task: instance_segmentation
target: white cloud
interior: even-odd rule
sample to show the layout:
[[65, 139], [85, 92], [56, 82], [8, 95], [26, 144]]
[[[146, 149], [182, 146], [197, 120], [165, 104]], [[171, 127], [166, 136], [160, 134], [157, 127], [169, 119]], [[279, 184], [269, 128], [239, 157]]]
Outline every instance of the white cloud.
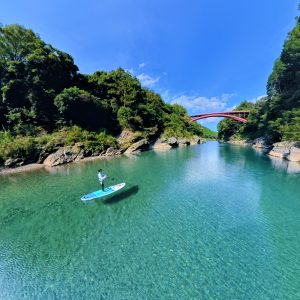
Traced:
[[197, 96], [189, 96], [183, 95], [176, 97], [175, 97], [170, 101], [172, 105], [173, 104], [176, 103], [181, 105], [187, 109], [190, 114], [214, 112], [220, 112], [228, 110], [228, 104], [229, 100], [236, 94], [223, 94], [220, 96], [211, 97]]
[[142, 63], [140, 63], [138, 67], [140, 68], [140, 69], [145, 67], [146, 63], [144, 62]]
[[164, 101], [169, 102], [171, 101], [171, 97], [170, 92], [169, 90], [160, 90], [157, 92], [159, 92], [161, 96]]
[[131, 69], [125, 69], [126, 72], [132, 75], [134, 75], [134, 71], [131, 67]]
[[260, 96], [259, 96], [255, 98], [254, 98], [246, 101], [248, 102], [255, 103], [261, 99], [262, 98], [266, 97], [268, 95], [262, 95]]
[[140, 81], [143, 86], [148, 87], [152, 87], [159, 81], [160, 77], [158, 77], [154, 78], [147, 74], [143, 73], [135, 77], [137, 77]]

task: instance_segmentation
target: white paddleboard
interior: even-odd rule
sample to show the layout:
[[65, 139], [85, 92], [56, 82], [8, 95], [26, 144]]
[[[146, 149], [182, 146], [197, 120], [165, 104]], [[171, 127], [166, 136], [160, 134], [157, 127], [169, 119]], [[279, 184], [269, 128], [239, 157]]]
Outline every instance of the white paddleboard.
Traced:
[[82, 201], [88, 201], [96, 198], [100, 198], [108, 195], [118, 191], [118, 190], [122, 189], [125, 185], [125, 183], [120, 183], [116, 185], [115, 185], [105, 188], [105, 190], [104, 191], [100, 190], [87, 194], [82, 197], [81, 198]]

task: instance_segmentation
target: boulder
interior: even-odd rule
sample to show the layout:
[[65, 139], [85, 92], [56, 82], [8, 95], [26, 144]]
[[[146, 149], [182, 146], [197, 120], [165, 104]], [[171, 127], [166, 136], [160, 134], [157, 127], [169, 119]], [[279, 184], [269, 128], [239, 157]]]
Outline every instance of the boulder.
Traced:
[[113, 147], [109, 147], [106, 151], [104, 155], [106, 156], [110, 156], [119, 155], [121, 154], [121, 150]]
[[164, 139], [158, 139], [154, 144], [152, 147], [154, 150], [159, 150], [157, 151], [164, 150], [162, 151], [167, 150], [168, 150], [172, 148], [172, 146], [167, 143], [165, 138], [165, 141], [162, 140]]
[[253, 144], [253, 143], [246, 140], [240, 140], [230, 139], [227, 143], [235, 145], [239, 145], [246, 146]]
[[300, 148], [293, 146], [290, 148], [290, 152], [288, 156], [287, 154], [287, 159], [290, 161], [296, 162], [300, 162]]
[[148, 140], [144, 139], [143, 139], [139, 141], [130, 146], [125, 152], [125, 154], [130, 154], [142, 151], [148, 149], [149, 145], [149, 144]]
[[56, 166], [59, 165], [71, 162], [75, 160], [81, 152], [79, 147], [73, 146], [66, 146], [68, 147], [63, 147], [59, 149], [55, 152], [51, 154], [44, 160], [43, 164], [48, 167]]
[[7, 159], [4, 163], [4, 166], [7, 168], [11, 168], [18, 167], [22, 166], [24, 164], [24, 160], [21, 158], [11, 158]]
[[200, 144], [201, 143], [201, 139], [197, 136], [193, 138], [191, 142], [191, 144]]
[[38, 164], [42, 164], [45, 159], [50, 155], [50, 153], [47, 149], [43, 148], [43, 150], [42, 148], [39, 154], [39, 158], [38, 156], [37, 162]]
[[177, 146], [178, 142], [176, 138], [175, 137], [171, 137], [169, 138], [168, 138], [167, 142], [170, 146], [174, 147]]
[[130, 147], [132, 144], [136, 142], [140, 139], [141, 139], [140, 135], [128, 129], [124, 129], [121, 133], [117, 139], [117, 142], [120, 147], [123, 151]]
[[156, 143], [167, 143], [167, 138], [162, 137], [158, 139], [157, 139]]
[[190, 143], [187, 139], [181, 138], [179, 138], [178, 141], [178, 146], [180, 147], [184, 147], [190, 145]]
[[283, 141], [285, 142], [281, 142], [275, 143], [274, 142], [273, 147], [269, 153], [270, 156], [278, 157], [283, 158], [287, 158], [290, 153], [291, 148], [295, 145], [295, 142]]
[[252, 144], [252, 147], [255, 148], [261, 149], [265, 149], [269, 148], [269, 144], [267, 142], [265, 138], [258, 138], [254, 140]]

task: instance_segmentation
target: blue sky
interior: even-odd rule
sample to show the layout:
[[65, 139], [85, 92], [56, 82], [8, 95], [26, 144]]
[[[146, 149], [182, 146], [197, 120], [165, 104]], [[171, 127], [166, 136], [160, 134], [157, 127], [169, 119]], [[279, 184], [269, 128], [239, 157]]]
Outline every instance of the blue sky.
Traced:
[[[299, 0], [254, 0], [250, 1], [236, 0], [187, 0], [183, 1], [169, 0], [88, 0], [84, 1], [54, 0], [18, 0], [12, 1], [4, 0], [1, 5], [0, 21], [3, 25], [17, 23], [34, 30], [43, 40], [57, 48], [71, 54], [82, 73], [92, 73], [97, 70], [110, 70], [121, 67], [132, 73], [141, 80], [142, 84], [161, 94], [164, 100], [171, 103], [179, 103], [186, 107], [191, 114], [204, 112], [227, 111], [243, 100], [252, 100], [266, 94], [266, 81], [272, 69], [274, 61], [279, 55], [288, 32], [293, 28]], [[214, 130], [219, 119], [206, 119], [203, 124]]]

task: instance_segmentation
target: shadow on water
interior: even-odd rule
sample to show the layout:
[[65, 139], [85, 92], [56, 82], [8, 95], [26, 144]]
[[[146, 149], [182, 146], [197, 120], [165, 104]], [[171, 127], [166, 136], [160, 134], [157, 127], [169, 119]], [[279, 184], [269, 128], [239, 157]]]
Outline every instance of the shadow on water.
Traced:
[[128, 189], [113, 196], [109, 198], [102, 202], [105, 204], [112, 204], [117, 203], [137, 193], [138, 193], [139, 189], [138, 185], [134, 185]]

